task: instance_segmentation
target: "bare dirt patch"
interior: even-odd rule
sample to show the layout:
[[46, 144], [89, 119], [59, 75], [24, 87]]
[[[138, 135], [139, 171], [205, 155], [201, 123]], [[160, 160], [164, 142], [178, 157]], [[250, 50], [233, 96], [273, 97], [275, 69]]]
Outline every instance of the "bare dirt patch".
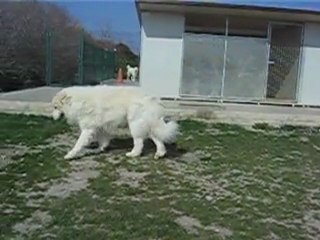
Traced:
[[144, 172], [140, 172], [128, 171], [128, 170], [124, 168], [121, 168], [117, 170], [118, 176], [119, 174], [119, 179], [114, 183], [117, 185], [127, 185], [133, 188], [137, 188], [141, 185], [139, 184], [145, 179], [143, 178], [149, 175], [149, 173]]
[[[71, 170], [66, 177], [60, 179], [54, 180], [47, 182], [41, 182], [36, 185], [41, 188], [47, 190], [37, 191], [27, 190], [26, 192], [22, 192], [18, 193], [18, 196], [22, 196], [27, 199], [26, 206], [39, 208], [45, 200], [49, 197], [53, 197], [61, 199], [64, 199], [68, 197], [73, 193], [78, 192], [85, 189], [89, 186], [89, 180], [99, 177], [100, 172], [98, 169], [100, 164], [96, 161], [89, 157], [86, 157], [81, 160], [77, 160], [70, 162]], [[33, 233], [33, 232], [42, 228], [51, 221], [51, 216], [46, 212], [36, 210], [31, 216], [22, 222], [17, 223], [13, 227], [13, 231], [22, 235], [28, 234], [29, 235]], [[8, 211], [16, 211], [12, 208], [8, 208]]]
[[47, 143], [48, 143], [50, 147], [56, 147], [60, 148], [71, 147], [73, 146], [77, 138], [75, 133], [70, 133], [66, 134], [59, 134], [57, 135], [53, 138], [48, 140]]
[[203, 226], [199, 220], [195, 218], [189, 217], [191, 216], [187, 216], [183, 215], [185, 216], [181, 216], [175, 219], [175, 222], [184, 229], [190, 234], [194, 234], [197, 235], [199, 234], [199, 230], [203, 229], [201, 230], [213, 231], [223, 239], [224, 239], [233, 235], [232, 231], [227, 228], [220, 226], [216, 224], [211, 224], [208, 226]]
[[43, 211], [38, 210], [34, 212], [30, 218], [28, 218], [22, 222], [20, 223], [15, 224], [13, 227], [14, 232], [18, 233], [22, 235], [29, 235], [33, 233], [33, 232], [42, 228], [51, 222], [52, 218], [48, 213]]
[[48, 189], [45, 193], [45, 196], [50, 197], [66, 198], [70, 196], [72, 192], [77, 192], [87, 188], [89, 185], [89, 180], [98, 177], [101, 173], [97, 170], [99, 163], [93, 160], [88, 157], [84, 158], [86, 159], [80, 160], [76, 160], [71, 162], [71, 171], [66, 178], [57, 181], [50, 185]]
[[181, 216], [176, 219], [175, 222], [184, 229], [190, 234], [199, 234], [198, 229], [201, 229], [202, 227], [202, 226], [199, 220], [188, 216]]
[[4, 168], [13, 161], [12, 157], [20, 157], [27, 153], [29, 149], [27, 146], [21, 145], [6, 145], [8, 146], [4, 146], [0, 147], [0, 170]]
[[309, 234], [309, 238], [312, 239], [317, 239], [317, 235], [319, 238], [320, 234], [320, 210], [312, 210], [310, 211], [306, 211], [304, 214], [304, 219], [303, 219], [305, 223], [307, 232]]

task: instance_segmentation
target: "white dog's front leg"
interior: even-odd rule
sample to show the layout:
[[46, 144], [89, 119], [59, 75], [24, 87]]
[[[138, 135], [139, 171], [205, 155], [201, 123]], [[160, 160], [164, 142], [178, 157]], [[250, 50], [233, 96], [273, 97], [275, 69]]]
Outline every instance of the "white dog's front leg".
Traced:
[[94, 135], [94, 130], [89, 129], [86, 129], [82, 130], [80, 135], [75, 145], [71, 151], [66, 155], [65, 155], [64, 159], [71, 159], [77, 157], [78, 155], [84, 148], [86, 146], [90, 143], [91, 140]]

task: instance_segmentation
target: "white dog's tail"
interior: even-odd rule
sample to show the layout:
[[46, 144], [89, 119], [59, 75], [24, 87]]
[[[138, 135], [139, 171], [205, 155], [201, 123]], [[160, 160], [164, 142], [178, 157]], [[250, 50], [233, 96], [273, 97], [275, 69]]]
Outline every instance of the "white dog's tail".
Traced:
[[164, 117], [163, 117], [159, 119], [158, 123], [152, 130], [152, 134], [157, 138], [160, 140], [165, 143], [171, 143], [175, 141], [177, 137], [179, 131], [179, 127], [177, 123], [177, 122], [171, 120], [167, 121], [166, 121]]

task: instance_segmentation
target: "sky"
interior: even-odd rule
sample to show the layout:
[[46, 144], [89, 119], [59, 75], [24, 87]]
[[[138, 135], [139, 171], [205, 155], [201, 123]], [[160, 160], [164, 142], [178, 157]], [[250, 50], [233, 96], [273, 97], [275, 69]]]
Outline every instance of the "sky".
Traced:
[[58, 1], [57, 3], [68, 10], [70, 14], [80, 21], [87, 30], [98, 34], [103, 30], [111, 31], [113, 37], [117, 40], [126, 43], [136, 54], [139, 50], [140, 46], [140, 28], [134, 0], [122, 0], [78, 1], [64, 0], [66, 1]]
[[[138, 18], [135, 6], [134, 0], [99, 0], [92, 1], [86, 0], [56, 0], [57, 3], [68, 10], [72, 16], [73, 16], [81, 22], [87, 30], [97, 33], [104, 29], [108, 29], [116, 40], [126, 43], [134, 52], [138, 53], [140, 45], [140, 30]], [[244, 4], [292, 8], [320, 10], [320, 0], [244, 0], [217, 0], [217, 2]], [[202, 0], [205, 1], [214, 1], [212, 0]]]

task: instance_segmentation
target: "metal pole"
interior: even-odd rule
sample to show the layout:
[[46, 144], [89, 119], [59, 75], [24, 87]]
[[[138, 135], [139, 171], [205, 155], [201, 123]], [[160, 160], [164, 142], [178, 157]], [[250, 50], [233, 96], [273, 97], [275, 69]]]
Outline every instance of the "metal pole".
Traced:
[[272, 26], [271, 22], [268, 22], [267, 33], [267, 59], [266, 76], [265, 84], [264, 95], [265, 100], [267, 100], [268, 88], [268, 83], [269, 73], [271, 61], [270, 62], [271, 46], [271, 42], [272, 30]]
[[116, 77], [114, 76], [120, 66], [118, 66], [118, 59], [119, 61], [117, 54], [117, 50], [118, 49], [114, 48], [113, 52], [109, 52], [112, 54], [112, 66], [110, 66], [112, 70], [112, 74], [111, 77], [112, 79]]
[[82, 30], [80, 34], [79, 45], [79, 57], [78, 62], [79, 60], [78, 70], [79, 74], [78, 75], [79, 78], [78, 83], [81, 85], [85, 84], [84, 83], [84, 33]]
[[301, 67], [304, 52], [305, 38], [304, 40], [305, 29], [305, 25], [301, 25], [301, 35], [299, 51], [298, 71], [297, 78], [296, 88], [295, 95], [295, 101], [297, 104], [300, 100], [300, 92], [302, 85], [301, 87], [302, 78], [301, 80], [302, 72], [302, 65]]
[[229, 20], [227, 16], [226, 21], [225, 31], [224, 50], [224, 54], [223, 69], [222, 78], [221, 87], [221, 91], [220, 96], [222, 100], [224, 96], [224, 85], [226, 74], [227, 55], [228, 40], [229, 26]]
[[52, 84], [53, 74], [53, 31], [51, 30], [47, 30], [46, 35], [46, 73], [45, 80], [47, 85], [49, 86]]

